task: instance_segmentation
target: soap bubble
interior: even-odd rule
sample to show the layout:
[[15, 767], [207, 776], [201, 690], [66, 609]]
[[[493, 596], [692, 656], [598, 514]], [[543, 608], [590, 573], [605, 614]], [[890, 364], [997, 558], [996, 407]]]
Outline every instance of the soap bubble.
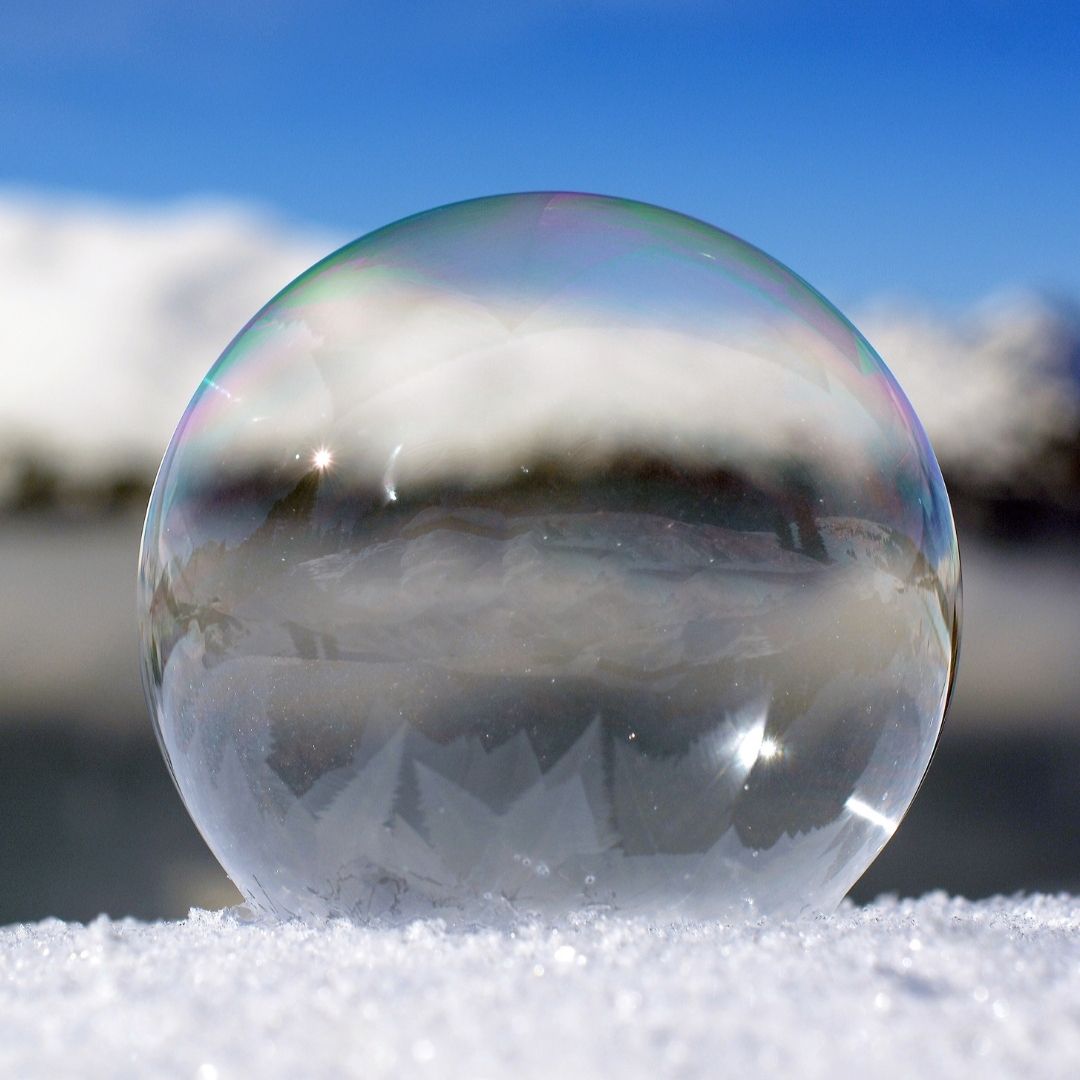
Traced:
[[912, 799], [932, 755], [954, 674], [961, 598], [958, 553], [947, 495], [926, 435], [890, 372], [859, 333], [806, 283], [757, 249], [698, 220], [630, 201], [572, 194], [524, 194], [475, 200], [423, 213], [363, 237], [308, 270], [251, 319], [199, 386], [167, 450], [150, 502], [139, 573], [144, 673], [157, 734], [183, 800], [213, 852], [253, 907], [283, 916], [406, 916], [432, 911], [561, 912], [586, 907], [685, 916], [787, 915], [833, 908], [884, 845]]

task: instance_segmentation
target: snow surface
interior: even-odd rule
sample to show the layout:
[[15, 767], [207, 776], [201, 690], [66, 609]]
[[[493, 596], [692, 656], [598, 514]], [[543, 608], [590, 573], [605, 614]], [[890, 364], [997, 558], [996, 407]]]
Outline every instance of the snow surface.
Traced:
[[1040, 896], [970, 902], [936, 894], [915, 902], [890, 900], [798, 922], [729, 926], [716, 923], [662, 924], [607, 915], [481, 928], [427, 921], [398, 926], [269, 924], [245, 922], [238, 914], [194, 911], [185, 922], [152, 924], [100, 919], [86, 926], [49, 921], [0, 929], [0, 1076], [170, 1076], [209, 1080], [257, 1076], [617, 1077], [778, 1075], [804, 1077], [1076, 1076], [1080, 1061], [1080, 898]]

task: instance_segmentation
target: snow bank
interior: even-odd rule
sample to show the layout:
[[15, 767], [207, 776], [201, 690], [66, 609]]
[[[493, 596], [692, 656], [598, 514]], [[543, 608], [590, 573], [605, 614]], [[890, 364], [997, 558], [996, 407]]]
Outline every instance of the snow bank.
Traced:
[[973, 903], [937, 894], [918, 901], [884, 901], [862, 909], [845, 906], [833, 918], [734, 927], [711, 923], [668, 925], [602, 916], [563, 923], [456, 929], [431, 921], [396, 927], [245, 924], [236, 914], [195, 912], [185, 922], [150, 925], [101, 919], [85, 927], [52, 921], [0, 930], [0, 1074], [30, 1077], [166, 1075], [211, 1080], [236, 1076], [378, 1076], [507, 1077], [783, 1075], [805, 1077], [1071, 1076], [1080, 1055], [1080, 898], [1031, 897]]

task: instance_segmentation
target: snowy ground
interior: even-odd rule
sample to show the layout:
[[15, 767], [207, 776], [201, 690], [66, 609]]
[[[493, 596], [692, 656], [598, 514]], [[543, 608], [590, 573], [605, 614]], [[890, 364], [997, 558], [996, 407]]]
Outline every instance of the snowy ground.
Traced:
[[962, 1076], [1073, 1077], [1080, 1062], [1080, 898], [1031, 897], [969, 903], [938, 894], [918, 901], [887, 901], [797, 923], [732, 927], [715, 924], [665, 925], [611, 918], [482, 929], [452, 929], [434, 921], [380, 928], [338, 923], [319, 928], [245, 923], [230, 913], [195, 912], [185, 922], [153, 924], [99, 920], [87, 926], [50, 921], [0, 929], [0, 1076], [164, 1076], [211, 1080], [242, 1076], [393, 1076], [486, 1077], [670, 1076], [921, 1077]]

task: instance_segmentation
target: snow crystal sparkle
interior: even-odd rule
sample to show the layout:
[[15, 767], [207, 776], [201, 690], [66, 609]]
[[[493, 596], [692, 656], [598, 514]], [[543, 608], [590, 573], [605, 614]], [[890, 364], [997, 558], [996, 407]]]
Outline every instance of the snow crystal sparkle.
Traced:
[[879, 356], [837, 311], [789, 270], [729, 234], [675, 213], [629, 201], [573, 194], [524, 194], [476, 200], [426, 212], [363, 237], [307, 271], [253, 318], [203, 380], [174, 435], [152, 493], [139, 571], [145, 681], [160, 742], [185, 804], [217, 857], [253, 906], [285, 916], [411, 914], [434, 910], [567, 910], [589, 906], [679, 915], [789, 914], [833, 908], [888, 839], [912, 799], [933, 751], [954, 674], [959, 622], [959, 561], [947, 495], [921, 425]]

